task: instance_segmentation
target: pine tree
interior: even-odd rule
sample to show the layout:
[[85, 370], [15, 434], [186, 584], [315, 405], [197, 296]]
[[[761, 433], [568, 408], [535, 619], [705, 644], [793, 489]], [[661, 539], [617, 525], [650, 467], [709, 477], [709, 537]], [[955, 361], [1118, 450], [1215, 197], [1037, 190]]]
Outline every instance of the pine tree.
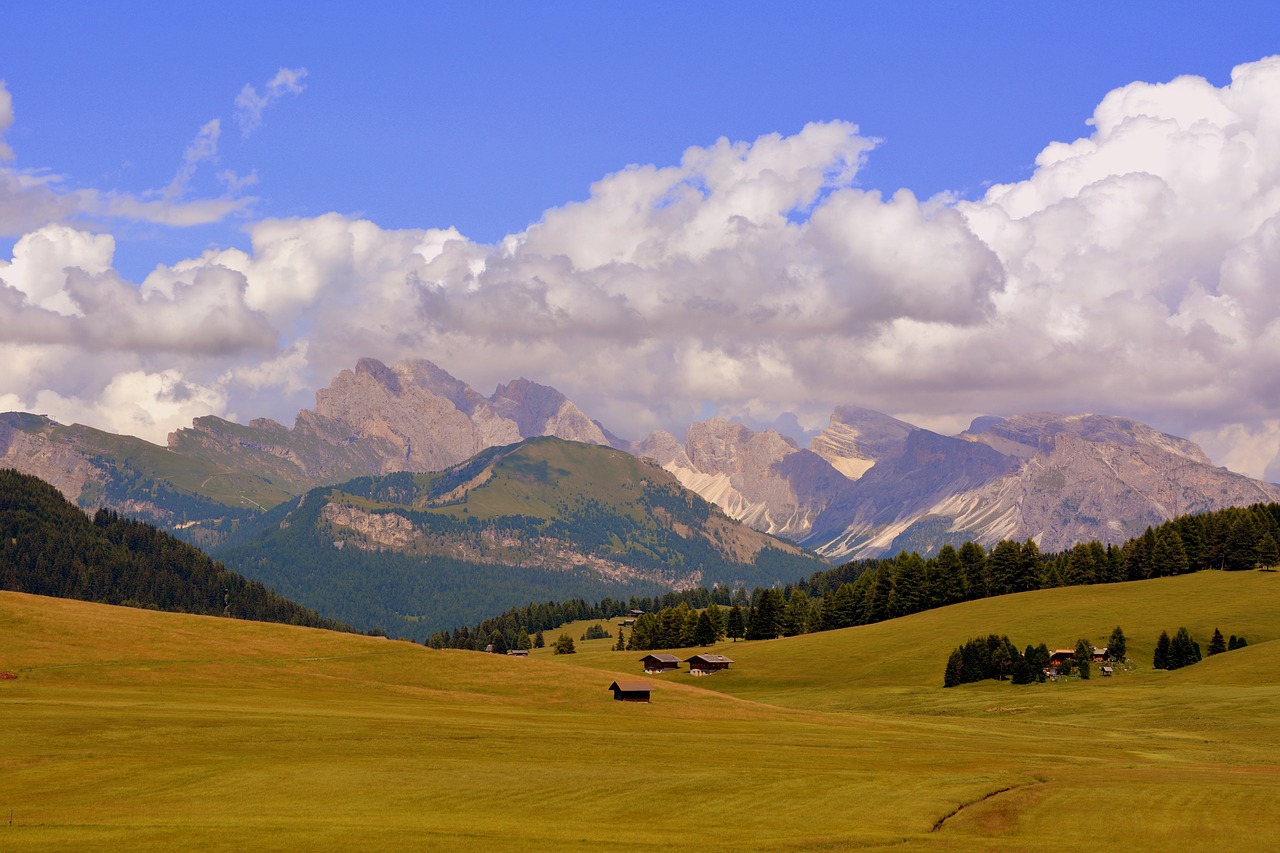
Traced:
[[627, 644], [625, 640], [623, 628], [619, 627], [618, 632], [617, 641], [614, 647], [614, 651], [625, 651], [627, 648]]
[[545, 647], [545, 641], [543, 632], [540, 628], [536, 633], [534, 640], [534, 648], [540, 649]]
[[985, 598], [989, 595], [989, 588], [986, 575], [987, 556], [982, 546], [974, 542], [967, 541], [961, 545], [958, 555], [964, 572], [966, 600]]
[[555, 655], [570, 654], [574, 654], [576, 651], [573, 639], [569, 634], [561, 634], [557, 639], [554, 645], [553, 650]]
[[944, 687], [953, 687], [963, 683], [964, 675], [964, 657], [961, 649], [957, 648], [951, 654], [946, 667], [944, 675]]
[[1194, 641], [1185, 627], [1180, 627], [1169, 645], [1167, 668], [1173, 670], [1194, 664], [1200, 660], [1199, 647]]
[[1211, 656], [1227, 651], [1226, 643], [1219, 629], [1215, 628], [1212, 638], [1207, 648], [1208, 655]]
[[1127, 648], [1126, 639], [1121, 627], [1117, 626], [1112, 633], [1108, 642], [1108, 655], [1115, 660], [1123, 663], [1126, 658]]
[[706, 646], [714, 644], [717, 638], [714, 626], [707, 612], [704, 610], [699, 614], [695, 628], [694, 635], [694, 643], [699, 646]]
[[1084, 639], [1079, 639], [1075, 647], [1075, 651], [1074, 655], [1079, 676], [1083, 680], [1089, 680], [1091, 673], [1092, 649], [1091, 644]]
[[1162, 670], [1169, 669], [1169, 657], [1171, 641], [1166, 631], [1162, 631], [1155, 647], [1153, 659], [1153, 668]]
[[726, 622], [726, 618], [723, 610], [715, 601], [711, 601], [706, 610], [708, 616], [715, 632], [715, 636], [716, 642], [726, 636], [727, 629]]
[[735, 642], [744, 636], [745, 630], [743, 615], [741, 606], [735, 602], [730, 609], [727, 621], [727, 635]]

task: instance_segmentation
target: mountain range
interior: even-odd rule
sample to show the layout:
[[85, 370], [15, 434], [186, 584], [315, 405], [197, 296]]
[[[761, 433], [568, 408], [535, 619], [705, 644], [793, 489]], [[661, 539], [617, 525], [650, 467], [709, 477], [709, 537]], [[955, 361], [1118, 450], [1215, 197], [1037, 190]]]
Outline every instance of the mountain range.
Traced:
[[1280, 499], [1280, 487], [1215, 467], [1196, 445], [1131, 419], [1103, 415], [1038, 413], [977, 419], [959, 435], [946, 436], [858, 406], [840, 406], [806, 449], [774, 429], [756, 430], [717, 418], [689, 425], [683, 440], [661, 430], [635, 442], [619, 439], [555, 389], [519, 378], [485, 396], [430, 362], [417, 360], [391, 366], [364, 358], [317, 393], [315, 409], [300, 411], [292, 428], [264, 418], [241, 425], [209, 415], [170, 435], [167, 448], [26, 413], [0, 414], [0, 465], [40, 476], [84, 508], [107, 506], [151, 521], [200, 543], [217, 544], [239, 525], [308, 490], [373, 475], [440, 472], [488, 450], [544, 435], [651, 459], [689, 490], [756, 530], [801, 544], [834, 562], [913, 549], [928, 555], [946, 543], [1035, 539], [1044, 550], [1058, 550], [1080, 541], [1120, 542], [1177, 515]]

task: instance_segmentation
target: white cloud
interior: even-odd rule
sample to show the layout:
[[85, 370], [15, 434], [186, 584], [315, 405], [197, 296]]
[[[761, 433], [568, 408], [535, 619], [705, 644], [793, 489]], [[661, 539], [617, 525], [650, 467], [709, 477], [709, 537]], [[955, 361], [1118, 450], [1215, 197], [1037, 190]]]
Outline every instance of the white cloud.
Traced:
[[[536, 224], [493, 245], [475, 244], [453, 230], [390, 230], [341, 216], [263, 220], [248, 226], [252, 250], [220, 249], [155, 271], [135, 291], [103, 266], [110, 237], [38, 231], [16, 251], [8, 290], [0, 289], [0, 318], [15, 364], [31, 364], [19, 385], [1, 391], [24, 401], [79, 400], [81, 411], [143, 425], [137, 413], [109, 417], [106, 403], [137, 392], [141, 407], [158, 406], [149, 435], [189, 408], [160, 400], [166, 370], [214, 411], [289, 420], [312, 392], [360, 357], [427, 357], [482, 389], [520, 375], [557, 386], [614, 431], [631, 436], [719, 412], [769, 420], [794, 411], [809, 425], [837, 404], [858, 403], [936, 425], [959, 425], [973, 414], [1045, 410], [1124, 413], [1200, 439], [1217, 459], [1255, 476], [1280, 469], [1280, 299], [1280, 58], [1240, 66], [1224, 88], [1191, 77], [1119, 88], [1098, 104], [1087, 138], [1045, 146], [1028, 180], [994, 187], [979, 201], [919, 200], [906, 190], [887, 197], [857, 187], [857, 171], [876, 143], [845, 122], [810, 124], [795, 134], [690, 148], [675, 166], [630, 166], [595, 183], [587, 199], [547, 211]], [[250, 118], [298, 84], [299, 75], [244, 100]], [[92, 371], [70, 367], [70, 354], [95, 357]], [[76, 310], [110, 330], [77, 325]]]
[[221, 132], [221, 121], [215, 118], [206, 123], [184, 151], [183, 163], [170, 185], [164, 190], [163, 197], [168, 200], [180, 199], [186, 194], [188, 186], [200, 163], [207, 161], [216, 161], [218, 140]]
[[305, 88], [301, 81], [308, 73], [306, 68], [289, 69], [281, 68], [273, 78], [266, 83], [262, 94], [250, 84], [246, 84], [235, 99], [236, 118], [244, 136], [248, 136], [261, 125], [262, 115], [266, 108], [287, 94], [300, 94]]

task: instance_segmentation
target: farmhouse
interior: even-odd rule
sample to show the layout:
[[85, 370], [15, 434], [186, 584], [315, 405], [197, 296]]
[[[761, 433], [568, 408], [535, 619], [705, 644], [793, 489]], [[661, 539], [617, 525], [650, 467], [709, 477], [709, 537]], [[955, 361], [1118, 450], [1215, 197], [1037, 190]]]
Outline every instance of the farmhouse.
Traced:
[[1108, 647], [1104, 647], [1100, 648], [1096, 647], [1092, 647], [1092, 660], [1095, 662], [1101, 662], [1107, 659]]
[[612, 682], [609, 689], [613, 691], [615, 701], [640, 702], [649, 703], [652, 685], [644, 681], [620, 681]]
[[690, 667], [690, 675], [709, 675], [722, 670], [727, 670], [733, 661], [725, 656], [717, 654], [698, 654], [686, 660]]
[[1067, 660], [1074, 660], [1075, 654], [1075, 649], [1053, 649], [1050, 655], [1050, 662], [1051, 666], [1056, 667]]
[[645, 672], [649, 674], [656, 674], [679, 670], [680, 659], [674, 655], [663, 653], [652, 653], [641, 659]]

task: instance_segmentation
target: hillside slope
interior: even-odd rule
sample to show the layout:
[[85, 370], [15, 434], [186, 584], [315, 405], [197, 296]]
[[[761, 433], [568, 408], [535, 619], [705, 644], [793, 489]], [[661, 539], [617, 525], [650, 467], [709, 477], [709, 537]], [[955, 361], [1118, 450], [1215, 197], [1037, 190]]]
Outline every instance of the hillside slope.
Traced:
[[537, 599], [618, 597], [715, 584], [755, 586], [795, 580], [825, 566], [818, 558], [732, 520], [679, 485], [672, 475], [620, 450], [544, 437], [482, 452], [465, 463], [436, 474], [399, 473], [315, 490], [284, 504], [243, 529], [218, 554], [228, 565], [336, 618], [418, 639]]
[[[1129, 584], [1027, 593], [825, 635], [724, 645], [734, 668], [710, 678], [657, 676], [651, 705], [612, 702], [607, 686], [617, 678], [639, 678], [637, 655], [605, 651], [607, 640], [585, 642], [568, 658], [542, 650], [523, 660], [268, 624], [218, 620], [0, 592], [0, 669], [18, 677], [0, 682], [9, 740], [0, 758], [0, 800], [13, 810], [13, 825], [3, 827], [6, 850], [124, 847], [143, 851], [257, 846], [329, 848], [353, 843], [390, 850], [597, 849], [621, 844], [655, 850], [981, 849], [1034, 851], [1272, 849], [1280, 838], [1280, 816], [1274, 811], [1280, 684], [1269, 659], [1280, 608], [1276, 573], [1210, 573]], [[939, 686], [946, 651], [969, 636], [1000, 630], [1019, 642], [1108, 631], [1118, 623], [1127, 628], [1138, 667], [1111, 678], [1017, 687], [989, 682], [945, 690]], [[1251, 645], [1170, 674], [1143, 666], [1155, 627], [1231, 625], [1250, 635]], [[710, 794], [716, 803], [692, 826], [681, 802]]]
[[346, 626], [330, 621], [213, 562], [199, 550], [147, 525], [101, 509], [92, 521], [63, 498], [53, 486], [17, 471], [0, 469], [0, 589], [114, 604], [348, 630]]

